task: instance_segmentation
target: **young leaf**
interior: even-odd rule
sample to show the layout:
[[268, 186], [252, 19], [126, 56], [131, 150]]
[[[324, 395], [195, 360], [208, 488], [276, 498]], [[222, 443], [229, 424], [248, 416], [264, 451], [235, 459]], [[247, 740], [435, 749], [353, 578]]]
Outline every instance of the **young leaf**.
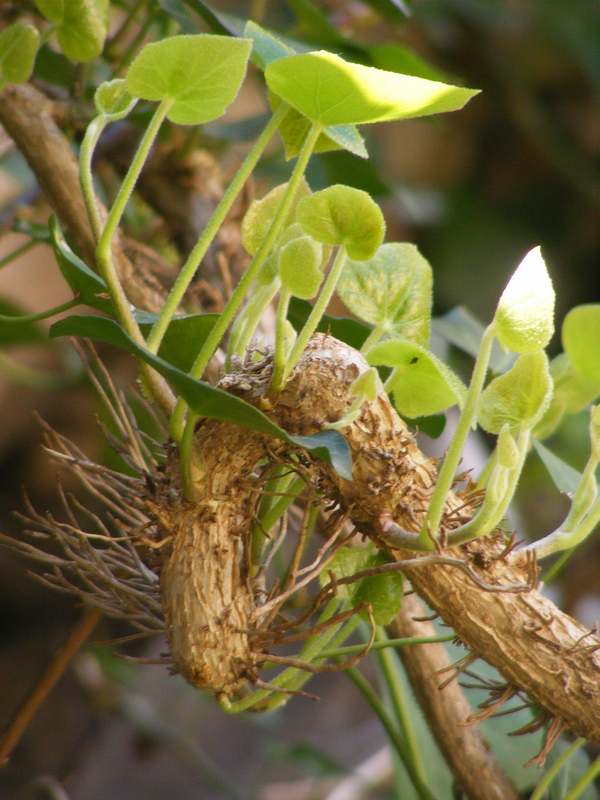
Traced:
[[99, 85], [94, 95], [94, 102], [97, 112], [112, 121], [118, 121], [125, 118], [131, 111], [136, 104], [137, 100], [128, 93], [125, 79], [115, 79], [110, 81], [106, 81]]
[[542, 256], [540, 247], [536, 247], [527, 254], [513, 275], [501, 296], [495, 316], [495, 330], [497, 338], [505, 348], [520, 353], [530, 353], [547, 346], [554, 332], [554, 317], [555, 293]]
[[278, 259], [278, 267], [282, 286], [295, 296], [306, 300], [310, 299], [316, 295], [323, 279], [323, 273], [321, 269], [322, 257], [322, 246], [309, 236], [301, 236], [290, 241], [280, 249]]
[[365, 191], [338, 184], [315, 193], [299, 202], [297, 209], [297, 219], [307, 233], [315, 239], [325, 244], [344, 246], [349, 257], [358, 260], [365, 260], [371, 258], [382, 243], [385, 233], [385, 222], [380, 208]]
[[[432, 320], [433, 331], [451, 344], [475, 358], [478, 354], [481, 340], [485, 330], [483, 325], [469, 310], [462, 306], [457, 306], [445, 314]], [[490, 359], [490, 369], [497, 374], [505, 372], [515, 361], [515, 354], [504, 352], [497, 342], [494, 342]]]
[[364, 321], [381, 328], [391, 336], [397, 335], [426, 346], [429, 340], [432, 294], [432, 272], [429, 264], [418, 251], [415, 245], [404, 243], [386, 243], [381, 245], [373, 257], [365, 262], [349, 259], [337, 287], [337, 292], [349, 310]]
[[208, 122], [222, 116], [237, 94], [245, 75], [249, 55], [252, 44], [250, 40], [207, 34], [174, 36], [145, 46], [134, 60], [127, 74], [126, 80], [129, 93], [133, 96], [152, 101], [172, 100], [172, 104], [166, 116], [173, 122], [184, 125], [193, 125]]
[[[261, 198], [253, 201], [246, 212], [242, 222], [241, 231], [242, 245], [250, 255], [255, 255], [258, 251], [268, 232], [280, 202], [288, 187], [287, 182], [275, 187]], [[294, 200], [290, 208], [287, 219], [283, 225], [291, 223], [295, 216], [298, 204], [301, 199], [310, 195], [310, 189], [304, 178], [299, 187]]]
[[522, 427], [533, 428], [547, 410], [552, 396], [553, 386], [547, 357], [542, 349], [535, 352], [521, 355], [510, 370], [491, 381], [480, 397], [478, 420], [482, 428], [490, 433], [499, 434], [504, 425], [508, 424], [510, 430], [515, 431]]
[[26, 82], [32, 73], [39, 44], [39, 34], [36, 28], [28, 23], [17, 22], [7, 27], [0, 32], [0, 87], [9, 83], [16, 84]]
[[571, 309], [565, 317], [562, 328], [562, 339], [564, 350], [575, 370], [584, 378], [600, 385], [600, 304], [584, 304]]
[[416, 117], [460, 109], [477, 91], [458, 87], [348, 62], [333, 53], [321, 51], [283, 57], [269, 64], [265, 72], [268, 88], [309, 119], [327, 125], [371, 123]]
[[50, 330], [50, 337], [73, 336], [82, 336], [105, 342], [131, 353], [149, 364], [167, 379], [192, 410], [199, 416], [227, 421], [246, 428], [264, 433], [308, 450], [317, 457], [330, 463], [341, 477], [351, 480], [352, 468], [350, 451], [345, 439], [336, 431], [324, 431], [313, 435], [301, 436], [291, 436], [255, 407], [235, 396], [201, 381], [193, 379], [176, 367], [137, 344], [115, 321], [102, 317], [73, 315], [54, 324]]
[[109, 0], [34, 0], [40, 11], [50, 22], [54, 23], [57, 37], [61, 48], [64, 54], [73, 61], [88, 62], [98, 57], [102, 51], [107, 31], [108, 13]]
[[394, 403], [399, 413], [410, 418], [422, 417], [436, 414], [455, 404], [462, 405], [467, 391], [460, 380], [448, 367], [429, 351], [417, 344], [406, 339], [396, 338], [376, 345], [368, 351], [367, 361], [373, 366], [384, 365], [395, 369], [386, 386], [387, 391], [393, 393]]

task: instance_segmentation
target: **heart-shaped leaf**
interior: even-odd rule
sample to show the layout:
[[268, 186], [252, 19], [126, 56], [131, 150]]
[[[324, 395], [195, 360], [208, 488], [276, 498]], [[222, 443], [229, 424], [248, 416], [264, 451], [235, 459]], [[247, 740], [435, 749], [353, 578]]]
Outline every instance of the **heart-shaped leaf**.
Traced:
[[423, 347], [407, 339], [395, 338], [376, 345], [368, 351], [367, 361], [374, 366], [383, 365], [394, 368], [394, 373], [386, 387], [393, 395], [394, 403], [399, 413], [410, 418], [423, 417], [436, 414], [455, 404], [463, 405], [466, 393], [466, 389], [458, 377], [439, 359]]
[[9, 83], [16, 84], [26, 82], [32, 73], [39, 44], [39, 33], [32, 24], [17, 22], [7, 27], [0, 32], [0, 87]]
[[382, 243], [385, 233], [385, 221], [379, 207], [365, 191], [338, 184], [315, 193], [299, 202], [297, 208], [297, 219], [307, 233], [315, 239], [325, 244], [343, 246], [349, 257], [358, 260], [365, 260], [371, 258]]
[[495, 332], [498, 339], [505, 348], [520, 353], [528, 353], [546, 347], [554, 333], [554, 317], [555, 293], [540, 248], [536, 247], [527, 254], [513, 275], [501, 296], [495, 316]]
[[549, 405], [552, 397], [553, 385], [547, 356], [543, 350], [521, 355], [509, 371], [492, 380], [480, 396], [478, 419], [482, 428], [490, 433], [499, 434], [504, 425], [508, 424], [510, 430], [514, 431], [522, 427], [532, 428], [541, 420]]
[[404, 243], [385, 243], [379, 247], [374, 256], [366, 261], [348, 260], [337, 287], [337, 291], [347, 308], [362, 320], [383, 329], [389, 336], [397, 335], [424, 345], [429, 341], [432, 294], [432, 272], [429, 264], [418, 251], [415, 245]]
[[219, 118], [235, 98], [243, 81], [252, 44], [251, 40], [208, 34], [174, 36], [145, 46], [132, 63], [126, 78], [128, 92], [135, 97], [153, 101], [171, 100], [172, 104], [167, 115], [170, 120], [178, 124], [187, 125], [201, 124]]
[[54, 25], [59, 44], [64, 54], [73, 61], [88, 62], [98, 57], [102, 51], [107, 31], [108, 13], [109, 0], [35, 0], [37, 6], [41, 13]]
[[311, 120], [326, 125], [371, 123], [416, 117], [461, 109], [477, 91], [379, 69], [349, 62], [332, 53], [321, 51], [283, 57], [269, 64], [264, 73], [269, 89]]
[[50, 337], [73, 336], [87, 337], [111, 344], [134, 355], [147, 363], [163, 375], [194, 412], [203, 417], [222, 420], [269, 435], [308, 450], [317, 457], [330, 463], [341, 477], [352, 480], [352, 468], [350, 450], [343, 436], [333, 430], [305, 436], [291, 436], [255, 407], [235, 396], [201, 381], [192, 378], [168, 362], [138, 344], [114, 321], [103, 317], [75, 315], [56, 322], [50, 329]]
[[600, 304], [584, 304], [571, 309], [565, 317], [562, 328], [562, 337], [563, 347], [575, 370], [583, 377], [596, 383], [600, 383]]

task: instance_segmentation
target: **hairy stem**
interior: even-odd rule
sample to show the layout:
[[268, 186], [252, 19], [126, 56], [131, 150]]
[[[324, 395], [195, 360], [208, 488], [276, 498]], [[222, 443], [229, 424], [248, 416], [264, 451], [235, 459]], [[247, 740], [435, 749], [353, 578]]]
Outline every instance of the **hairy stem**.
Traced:
[[103, 114], [90, 121], [81, 144], [79, 161], [80, 165], [80, 184], [90, 224], [94, 237], [98, 241], [102, 231], [102, 225], [93, 184], [92, 162], [94, 152], [100, 136], [108, 123], [107, 119]]

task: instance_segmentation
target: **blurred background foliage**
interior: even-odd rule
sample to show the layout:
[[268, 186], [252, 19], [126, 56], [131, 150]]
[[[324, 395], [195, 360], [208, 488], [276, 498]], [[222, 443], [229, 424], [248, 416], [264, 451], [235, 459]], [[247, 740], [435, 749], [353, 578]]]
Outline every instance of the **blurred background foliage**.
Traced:
[[[365, 162], [341, 152], [316, 156], [308, 176], [313, 189], [338, 181], [366, 189], [382, 204], [388, 225], [388, 240], [415, 242], [434, 267], [436, 314], [462, 304], [487, 321], [506, 281], [526, 251], [541, 243], [558, 294], [557, 331], [566, 311], [575, 304], [600, 301], [600, 4], [595, 0], [269, 0], [200, 2], [196, 0], [122, 0], [113, 3], [112, 37], [130, 11], [134, 20], [117, 42], [109, 36], [105, 59], [90, 66], [73, 65], [50, 45], [42, 47], [33, 81], [63, 109], [62, 127], [78, 142], [89, 117], [92, 87], [114, 70], [121, 74], [142, 43], [180, 30], [238, 32], [248, 17], [309, 49], [328, 48], [354, 61], [483, 89], [460, 114], [363, 128], [371, 158]], [[28, 733], [12, 766], [0, 774], [1, 797], [107, 798], [327, 798], [341, 779], [385, 744], [378, 726], [347, 680], [323, 677], [310, 687], [324, 698], [319, 705], [296, 699], [275, 717], [227, 718], [189, 687], [149, 667], [134, 667], [115, 658], [110, 649], [98, 646], [84, 653], [48, 701]], [[50, 391], [37, 372], [14, 374], [0, 360], [0, 523], [4, 530], [18, 530], [9, 513], [19, 504], [20, 487], [24, 482], [39, 508], [55, 504], [56, 475], [41, 450], [31, 413], [37, 409], [92, 456], [101, 457], [104, 447], [93, 424], [94, 404], [64, 351], [41, 345], [33, 332], [13, 353], [32, 370], [66, 369], [69, 380]], [[28, 579], [22, 564], [0, 552], [0, 681], [5, 688], [0, 701], [0, 721], [9, 719], [78, 613], [70, 602], [48, 593]], [[206, 153], [217, 158], [226, 179], [248, 140], [260, 129], [267, 107], [258, 72], [254, 72], [227, 117], [194, 134], [168, 131], [163, 138], [165, 152], [194, 157], [201, 196], [192, 209], [200, 225], [224, 180]], [[16, 221], [45, 221], [48, 213], [30, 172], [8, 138], [0, 135], [0, 258], [27, 240], [13, 232]], [[68, 295], [43, 243], [0, 272], [1, 300], [32, 312], [60, 302]], [[562, 607], [590, 626], [600, 619], [600, 542], [591, 536], [550, 588]], [[532, 457], [519, 492], [519, 531], [534, 538], [555, 527], [565, 507], [536, 456]], [[187, 230], [165, 225], [153, 204], [139, 201], [127, 215], [127, 234], [155, 247], [167, 265], [176, 263], [186, 243]], [[97, 169], [102, 187], [110, 197], [135, 133], [135, 115], [108, 139]], [[584, 464], [587, 422], [582, 414], [567, 420], [549, 444], [578, 469]], [[254, 182], [257, 195], [289, 172], [278, 144], [263, 162]], [[383, 788], [340, 797], [410, 797], [409, 789], [389, 786], [390, 765], [383, 755], [377, 764]], [[515, 776], [535, 745], [519, 742], [504, 758]], [[197, 287], [199, 306], [218, 309], [220, 298], [209, 277]], [[34, 4], [6, 2], [0, 5], [0, 27], [7, 23]], [[111, 369], [126, 378], [131, 366], [117, 358]], [[519, 779], [524, 790], [536, 780], [536, 769]], [[106, 624], [103, 638], [127, 631]], [[551, 355], [561, 350], [558, 335], [551, 345]], [[183, 186], [188, 173], [171, 173]]]

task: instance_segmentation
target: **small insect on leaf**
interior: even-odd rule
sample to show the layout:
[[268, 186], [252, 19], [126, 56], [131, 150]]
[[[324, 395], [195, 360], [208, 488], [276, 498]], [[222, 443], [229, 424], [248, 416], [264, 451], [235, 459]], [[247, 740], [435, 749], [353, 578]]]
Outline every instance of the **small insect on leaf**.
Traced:
[[206, 34], [174, 36], [145, 46], [134, 60], [126, 76], [127, 88], [132, 96], [151, 101], [172, 100], [167, 116], [174, 124], [193, 125], [212, 121], [222, 116], [237, 94], [245, 75], [252, 42], [246, 39]]
[[373, 256], [382, 242], [385, 234], [385, 222], [380, 208], [366, 192], [344, 185], [336, 184], [301, 200], [297, 209], [297, 218], [306, 232], [315, 239], [325, 244], [343, 246], [349, 257], [358, 260], [366, 260]]
[[30, 24], [18, 22], [5, 28], [0, 34], [0, 87], [10, 83], [17, 84], [26, 82], [32, 73], [39, 44], [39, 34], [36, 28]]

